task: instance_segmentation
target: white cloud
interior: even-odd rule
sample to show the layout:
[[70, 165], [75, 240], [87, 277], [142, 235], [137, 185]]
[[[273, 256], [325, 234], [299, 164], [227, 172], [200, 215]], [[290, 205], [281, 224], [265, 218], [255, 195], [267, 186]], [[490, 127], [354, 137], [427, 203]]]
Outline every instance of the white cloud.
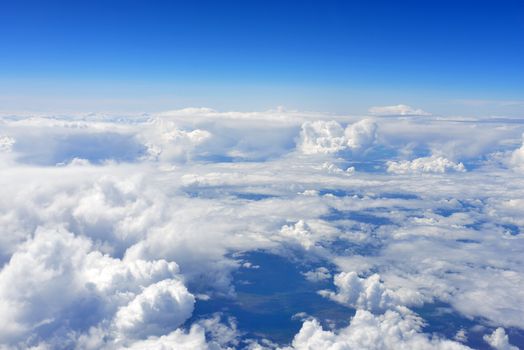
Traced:
[[486, 335], [484, 336], [484, 340], [492, 347], [497, 350], [518, 350], [519, 348], [510, 344], [509, 339], [504, 329], [499, 327], [490, 335]]
[[307, 122], [302, 125], [302, 129], [300, 135], [299, 148], [303, 153], [308, 154], [331, 153], [343, 150], [346, 146], [346, 140], [344, 136], [344, 130], [336, 121], [316, 121], [314, 122]]
[[373, 115], [382, 116], [427, 116], [431, 115], [431, 114], [421, 109], [416, 109], [404, 104], [398, 104], [400, 105], [382, 106], [378, 106], [369, 108], [369, 113]]
[[463, 164], [453, 162], [443, 157], [437, 156], [433, 156], [429, 157], [424, 157], [415, 159], [411, 161], [404, 160], [396, 162], [392, 161], [387, 161], [387, 172], [398, 174], [415, 173], [434, 173], [457, 172], [465, 172], [466, 170]]
[[303, 273], [306, 279], [312, 282], [318, 282], [326, 280], [331, 278], [332, 276], [328, 269], [324, 267], [318, 267], [320, 268]]
[[368, 149], [374, 143], [377, 136], [377, 124], [373, 121], [369, 119], [364, 119], [352, 124], [348, 125], [345, 130], [337, 121], [324, 121], [306, 122], [302, 124], [302, 128], [297, 146], [302, 153], [307, 154], [326, 154], [333, 153], [344, 150], [348, 148], [354, 150]]
[[345, 136], [347, 140], [347, 144], [349, 148], [354, 149], [364, 149], [370, 147], [375, 141], [377, 137], [377, 124], [373, 120], [369, 119], [364, 119], [348, 126], [345, 130]]
[[194, 129], [189, 131], [180, 129], [175, 122], [169, 120], [165, 120], [161, 118], [156, 118], [151, 120], [147, 128], [141, 133], [139, 137], [147, 148], [147, 157], [154, 160], [171, 161], [186, 161], [198, 146], [204, 143], [213, 136], [209, 131], [200, 129]]
[[0, 152], [11, 152], [12, 150], [12, 148], [15, 143], [16, 142], [14, 138], [9, 136], [4, 135], [0, 135]]
[[[58, 330], [67, 325], [72, 332], [87, 326], [96, 327], [115, 315], [115, 327], [121, 332], [133, 331], [132, 337], [157, 335], [161, 329], [173, 330], [192, 314], [194, 298], [187, 290], [178, 277], [178, 265], [161, 260], [155, 261], [124, 261], [104, 255], [93, 249], [91, 242], [85, 238], [77, 237], [63, 229], [40, 229], [35, 233], [35, 237], [22, 244], [0, 272], [0, 310], [3, 316], [1, 321], [0, 342], [14, 344], [25, 339], [43, 340], [50, 330]], [[106, 338], [111, 338], [111, 330], [107, 328]]]
[[464, 329], [459, 329], [453, 339], [459, 342], [466, 343], [468, 339], [467, 335], [467, 331]]
[[205, 333], [203, 328], [197, 325], [192, 327], [188, 333], [187, 333], [182, 330], [176, 330], [166, 335], [158, 337], [151, 337], [145, 340], [136, 341], [126, 346], [122, 346], [121, 349], [138, 350], [158, 350], [162, 349], [193, 350], [198, 349], [207, 350], [217, 350], [220, 348], [214, 348], [210, 349], [206, 341]]
[[314, 320], [305, 321], [300, 330], [293, 339], [292, 346], [283, 350], [297, 350], [320, 349], [331, 350], [346, 349], [351, 350], [364, 349], [368, 350], [377, 349], [428, 349], [451, 350], [464, 350], [470, 348], [453, 341], [436, 338], [432, 338], [421, 332], [423, 321], [416, 316], [409, 312], [402, 313], [393, 311], [388, 311], [382, 315], [376, 316], [367, 311], [357, 310], [348, 327], [333, 331], [323, 330], [318, 321]]
[[120, 308], [116, 314], [114, 322], [120, 336], [128, 338], [145, 338], [149, 336], [157, 336], [168, 333], [171, 330], [178, 327], [187, 319], [191, 316], [195, 299], [193, 295], [189, 293], [183, 283], [177, 280], [167, 279], [150, 285], [139, 294], [128, 304]]
[[282, 236], [291, 238], [295, 239], [306, 249], [311, 249], [315, 243], [315, 239], [313, 234], [309, 226], [302, 219], [293, 225], [287, 225], [283, 226], [280, 232]]
[[336, 293], [331, 291], [320, 291], [322, 295], [340, 303], [345, 304], [354, 308], [368, 310], [372, 312], [382, 312], [388, 309], [395, 308], [399, 302], [398, 298], [393, 291], [385, 288], [381, 282], [379, 274], [374, 274], [366, 278], [361, 278], [354, 272], [342, 272], [334, 276], [334, 283], [338, 290]]
[[347, 176], [351, 175], [355, 172], [355, 168], [353, 167], [349, 167], [344, 170], [340, 168], [335, 164], [329, 162], [325, 162], [321, 165], [320, 169], [325, 171], [330, 174], [337, 175], [343, 175]]
[[284, 225], [280, 230], [280, 238], [284, 238], [284, 242], [296, 242], [307, 250], [313, 250], [317, 248], [315, 244], [319, 241], [328, 241], [336, 237], [340, 233], [337, 229], [321, 221], [316, 220], [316, 221], [305, 222], [304, 220], [300, 220], [292, 225]]
[[89, 250], [90, 244], [86, 239], [76, 239], [70, 234], [62, 230], [55, 232], [51, 230], [40, 230], [35, 234], [35, 238], [25, 243], [14, 253], [9, 262], [0, 272], [0, 312], [3, 316], [0, 322], [0, 342], [8, 342], [22, 339], [40, 325], [65, 321], [56, 318], [62, 317], [61, 312], [74, 304], [85, 292], [76, 277], [78, 266]]
[[[337, 348], [373, 348], [360, 337], [369, 333], [384, 348], [418, 345], [428, 348], [457, 345], [421, 332], [422, 321], [403, 307], [441, 301], [454, 313], [493, 327], [522, 327], [524, 271], [521, 266], [524, 186], [519, 173], [481, 160], [498, 151], [507, 160], [524, 126], [496, 121], [454, 121], [431, 118], [378, 118], [374, 120], [280, 110], [246, 113], [191, 109], [130, 120], [125, 118], [61, 118], [5, 119], [0, 125], [0, 133], [16, 140], [0, 173], [0, 315], [0, 343], [12, 348], [36, 346], [103, 349], [126, 348], [234, 348], [243, 328], [214, 318], [176, 328], [190, 316], [195, 295], [202, 296], [196, 303], [222, 296], [235, 297], [232, 272], [246, 264], [234, 254], [265, 249], [288, 256], [297, 253], [314, 266], [324, 265], [337, 272], [334, 290], [323, 294], [348, 306], [361, 308], [349, 327], [326, 330], [309, 320], [294, 343], [296, 349], [316, 342]], [[299, 266], [306, 279], [324, 281], [332, 276], [328, 269]], [[405, 174], [398, 177], [382, 171], [384, 163]], [[464, 170], [459, 160], [469, 167], [468, 177], [447, 173]], [[440, 176], [419, 176], [425, 171], [436, 172]], [[412, 161], [386, 163], [398, 158]], [[345, 169], [358, 169], [347, 176]], [[433, 157], [419, 158], [430, 151]]]

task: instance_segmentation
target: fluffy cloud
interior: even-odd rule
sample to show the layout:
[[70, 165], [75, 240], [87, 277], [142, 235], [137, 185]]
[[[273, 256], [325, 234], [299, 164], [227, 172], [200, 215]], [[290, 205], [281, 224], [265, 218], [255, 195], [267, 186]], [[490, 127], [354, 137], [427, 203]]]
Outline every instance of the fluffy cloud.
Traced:
[[379, 274], [374, 274], [366, 278], [361, 278], [354, 272], [343, 272], [334, 276], [334, 283], [338, 290], [337, 293], [330, 291], [321, 291], [320, 294], [340, 303], [345, 304], [354, 308], [368, 310], [372, 312], [382, 312], [391, 308], [395, 308], [398, 303], [398, 298], [393, 291], [385, 288], [381, 282]]
[[336, 237], [339, 233], [337, 229], [320, 221], [312, 221], [308, 223], [303, 220], [300, 220], [292, 225], [283, 225], [280, 231], [280, 237], [284, 238], [284, 241], [289, 242], [296, 242], [307, 250], [311, 250], [320, 248], [315, 246], [318, 241], [328, 241]]
[[166, 335], [159, 337], [151, 337], [145, 340], [133, 342], [126, 346], [125, 345], [121, 347], [122, 349], [137, 350], [152, 350], [169, 349], [192, 350], [196, 349], [207, 350], [218, 350], [221, 348], [215, 347], [210, 347], [206, 341], [205, 332], [203, 328], [195, 324], [187, 333], [181, 330], [176, 330]]
[[0, 152], [11, 152], [12, 150], [12, 148], [15, 143], [15, 139], [11, 137], [4, 135], [0, 135]]
[[393, 161], [387, 161], [387, 172], [398, 174], [415, 173], [443, 173], [451, 171], [452, 172], [465, 172], [466, 170], [463, 164], [453, 162], [443, 157], [437, 156], [433, 156], [429, 157], [424, 157], [415, 159], [411, 161], [406, 160], [397, 162]]
[[377, 136], [377, 124], [373, 121], [369, 119], [364, 119], [352, 124], [348, 125], [345, 130], [337, 121], [325, 121], [305, 122], [302, 126], [298, 147], [301, 152], [305, 154], [323, 154], [334, 153], [348, 148], [354, 150], [358, 150], [368, 148], [374, 143]]
[[186, 130], [180, 129], [174, 121], [157, 118], [151, 120], [148, 126], [139, 136], [139, 137], [147, 148], [147, 158], [155, 160], [172, 161], [184, 161], [191, 157], [193, 153], [198, 146], [204, 143], [213, 136], [209, 131], [200, 129]]
[[331, 153], [339, 151], [346, 148], [347, 142], [344, 135], [344, 130], [336, 121], [317, 121], [313, 122], [307, 122], [302, 125], [302, 129], [300, 135], [299, 149], [305, 154]]
[[375, 141], [377, 137], [377, 124], [373, 121], [369, 119], [364, 119], [348, 126], [345, 130], [345, 135], [347, 142], [348, 147], [351, 149], [364, 149], [370, 147]]
[[[99, 326], [105, 328], [106, 338], [112, 338], [112, 321], [120, 334], [134, 333], [131, 337], [157, 335], [162, 330], [172, 330], [192, 315], [194, 300], [178, 277], [178, 265], [163, 260], [153, 261], [124, 261], [104, 255], [93, 249], [90, 241], [81, 237], [76, 237], [62, 228], [37, 230], [35, 237], [22, 244], [0, 272], [0, 308], [2, 313], [0, 341], [8, 344], [22, 341], [37, 342], [48, 337], [52, 338], [63, 331], [63, 327], [67, 327], [69, 332], [79, 332], [87, 327]], [[102, 325], [114, 317], [107, 327]]]
[[315, 240], [310, 228], [303, 220], [299, 220], [295, 225], [286, 225], [282, 227], [281, 231], [281, 235], [285, 237], [289, 237], [297, 240], [305, 249], [309, 249], [314, 246]]
[[317, 268], [317, 269], [303, 273], [306, 279], [313, 282], [317, 282], [326, 280], [332, 278], [331, 274], [327, 268], [323, 267], [322, 267]]
[[49, 230], [40, 230], [35, 234], [35, 238], [25, 243], [14, 253], [9, 262], [0, 272], [0, 311], [3, 316], [0, 322], [0, 339], [2, 343], [10, 342], [24, 339], [32, 332], [38, 332], [38, 327], [58, 322], [57, 327], [63, 320], [63, 312], [74, 305], [78, 307], [68, 321], [72, 323], [82, 322], [81, 307], [74, 303], [83, 299], [89, 302], [82, 281], [77, 278], [77, 273], [90, 247], [89, 241], [82, 239], [77, 239], [69, 233], [62, 229], [57, 231]]
[[323, 330], [320, 324], [315, 320], [305, 321], [299, 332], [293, 339], [292, 346], [283, 350], [296, 350], [319, 349], [333, 350], [340, 349], [369, 349], [428, 349], [451, 350], [464, 350], [470, 348], [454, 341], [432, 338], [421, 332], [423, 321], [418, 317], [408, 312], [402, 313], [393, 311], [389, 311], [377, 317], [368, 311], [357, 310], [348, 327], [340, 329], [336, 332]]
[[432, 114], [426, 112], [421, 109], [416, 109], [404, 104], [398, 104], [400, 105], [382, 106], [378, 106], [369, 108], [369, 113], [373, 115], [382, 116], [428, 116]]
[[518, 350], [518, 347], [514, 346], [513, 346], [509, 343], [509, 339], [504, 329], [499, 327], [490, 335], [486, 335], [484, 336], [484, 340], [495, 349], [498, 350]]
[[115, 325], [119, 333], [124, 337], [133, 338], [135, 337], [144, 338], [151, 335], [156, 336], [168, 333], [170, 329], [176, 328], [192, 315], [195, 300], [192, 294], [189, 293], [183, 283], [177, 280], [170, 279], [158, 282], [147, 287], [128, 304], [119, 309], [115, 316]]

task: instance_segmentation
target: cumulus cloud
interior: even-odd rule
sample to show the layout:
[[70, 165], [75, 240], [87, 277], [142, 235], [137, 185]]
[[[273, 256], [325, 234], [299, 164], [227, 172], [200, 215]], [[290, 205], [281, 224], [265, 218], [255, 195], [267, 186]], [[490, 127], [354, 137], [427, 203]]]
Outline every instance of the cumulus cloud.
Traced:
[[[93, 249], [91, 242], [87, 238], [77, 237], [62, 228], [56, 229], [40, 229], [35, 233], [35, 237], [22, 244], [0, 272], [0, 308], [3, 316], [1, 322], [0, 341], [5, 344], [15, 344], [24, 340], [39, 341], [52, 336], [66, 326], [71, 333], [89, 327], [101, 326], [104, 320], [111, 319], [114, 314], [117, 331], [126, 332], [132, 329], [135, 336], [157, 335], [161, 326], [171, 330], [191, 316], [194, 302], [194, 298], [187, 290], [178, 277], [178, 265], [161, 260], [155, 261], [124, 261], [104, 255]], [[106, 337], [111, 337], [111, 326], [106, 331]]]
[[176, 328], [192, 315], [195, 298], [188, 291], [181, 281], [169, 279], [171, 280], [164, 280], [148, 286], [128, 304], [120, 308], [116, 314], [114, 322], [117, 329], [120, 334], [125, 337], [131, 338], [135, 337], [144, 338], [152, 335], [156, 336], [168, 333], [170, 329]]
[[354, 149], [361, 149], [370, 147], [375, 141], [377, 137], [377, 130], [378, 128], [376, 123], [370, 119], [364, 119], [348, 126], [345, 130], [345, 136], [347, 140], [347, 144], [349, 148]]
[[466, 170], [462, 163], [456, 163], [446, 158], [439, 156], [433, 156], [429, 157], [424, 157], [415, 159], [411, 161], [404, 160], [396, 162], [392, 161], [387, 161], [387, 171], [390, 173], [400, 174], [415, 173], [435, 173], [458, 172], [465, 172]]
[[382, 312], [388, 309], [396, 307], [399, 303], [398, 298], [394, 292], [384, 287], [380, 280], [379, 274], [374, 274], [366, 278], [360, 278], [356, 272], [343, 272], [334, 276], [334, 283], [338, 290], [336, 293], [331, 291], [321, 291], [320, 294], [337, 302], [350, 306], [354, 308], [368, 310], [372, 312]]
[[300, 137], [299, 148], [304, 154], [332, 153], [339, 151], [345, 148], [347, 142], [344, 135], [344, 130], [340, 125], [340, 124], [334, 121], [317, 121], [313, 122], [307, 122], [302, 125]]
[[293, 225], [286, 225], [282, 227], [281, 231], [281, 235], [285, 237], [289, 237], [297, 240], [305, 249], [309, 249], [315, 245], [315, 239], [311, 230], [309, 226], [302, 219], [295, 224]]
[[328, 269], [324, 267], [318, 267], [320, 268], [303, 273], [306, 279], [312, 282], [318, 282], [326, 280], [331, 278], [332, 276]]
[[147, 148], [147, 158], [155, 160], [172, 161], [183, 161], [187, 160], [198, 146], [204, 143], [213, 136], [209, 131], [200, 129], [186, 130], [180, 129], [174, 121], [156, 118], [151, 120], [148, 126], [139, 136], [142, 141]]
[[355, 168], [353, 167], [348, 167], [344, 170], [337, 166], [336, 164], [328, 162], [324, 162], [321, 166], [320, 169], [330, 174], [337, 175], [347, 175], [345, 176], [351, 175], [355, 172]]
[[364, 119], [349, 125], [344, 129], [337, 121], [325, 121], [305, 122], [302, 126], [298, 147], [301, 152], [305, 154], [326, 154], [333, 153], [347, 149], [358, 150], [368, 148], [374, 143], [377, 136], [377, 124], [373, 121], [369, 119]]
[[519, 348], [510, 344], [509, 339], [504, 329], [499, 327], [490, 335], [486, 335], [484, 336], [484, 340], [492, 347], [497, 350], [518, 350]]
[[369, 108], [369, 113], [373, 115], [382, 116], [427, 116], [431, 115], [431, 114], [421, 109], [416, 109], [404, 104], [398, 104], [400, 105], [382, 106], [378, 106]]
[[403, 313], [392, 311], [388, 311], [382, 315], [376, 316], [366, 310], [357, 310], [348, 327], [340, 329], [336, 332], [322, 329], [318, 321], [314, 320], [305, 321], [300, 330], [293, 339], [292, 346], [283, 350], [291, 350], [324, 349], [328, 350], [343, 349], [392, 349], [419, 349], [464, 350], [470, 348], [459, 343], [452, 341], [429, 336], [421, 332], [423, 322], [420, 318], [409, 312]]
[[[185, 350], [189, 350], [200, 349], [205, 350], [210, 349], [206, 341], [205, 332], [203, 328], [195, 324], [187, 333], [182, 330], [176, 330], [166, 335], [159, 337], [151, 337], [147, 339], [133, 342], [127, 345], [123, 345], [121, 349], [140, 350], [176, 349]], [[212, 350], [217, 350], [220, 348], [212, 348]]]
[[295, 224], [282, 226], [280, 230], [280, 238], [284, 238], [284, 242], [295, 242], [302, 246], [305, 250], [314, 250], [316, 248], [316, 242], [321, 241], [328, 241], [334, 238], [338, 235], [338, 230], [335, 228], [320, 221], [314, 221], [306, 222], [303, 220], [299, 220]]

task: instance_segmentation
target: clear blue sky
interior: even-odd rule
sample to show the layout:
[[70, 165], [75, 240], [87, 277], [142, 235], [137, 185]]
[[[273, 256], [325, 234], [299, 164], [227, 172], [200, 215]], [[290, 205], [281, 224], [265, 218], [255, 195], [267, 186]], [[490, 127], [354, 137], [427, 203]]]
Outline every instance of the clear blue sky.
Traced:
[[207, 1], [41, 1], [8, 0], [0, 2], [0, 111], [124, 111], [149, 112], [187, 106], [206, 106], [221, 109], [263, 109], [283, 105], [291, 108], [362, 114], [369, 106], [403, 103], [445, 114], [489, 113], [524, 116], [524, 32], [524, 2], [519, 0], [465, 1], [428, 0], [408, 1]]

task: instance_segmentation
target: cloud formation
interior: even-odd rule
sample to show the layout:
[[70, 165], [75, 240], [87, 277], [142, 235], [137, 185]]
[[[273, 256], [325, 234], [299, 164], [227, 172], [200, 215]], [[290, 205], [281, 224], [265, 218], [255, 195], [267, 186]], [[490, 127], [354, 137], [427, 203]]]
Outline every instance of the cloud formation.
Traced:
[[[267, 265], [246, 261], [241, 256], [254, 251], [281, 255], [297, 269], [296, 283], [303, 291], [333, 306], [335, 315], [356, 313], [349, 325], [320, 315], [305, 321], [290, 348], [462, 348], [479, 339], [503, 348], [518, 341], [524, 326], [522, 318], [524, 271], [521, 265], [524, 186], [519, 169], [521, 148], [515, 149], [515, 140], [523, 135], [524, 125], [497, 120], [467, 121], [394, 117], [369, 119], [280, 110], [247, 113], [221, 112], [208, 109], [189, 109], [133, 118], [103, 117], [25, 117], [1, 119], [0, 267], [0, 346], [9, 349], [37, 347], [102, 349], [175, 348], [283, 348], [287, 343], [242, 331], [247, 323], [234, 320], [235, 312], [222, 307], [203, 315], [201, 306], [239, 298], [237, 271], [263, 272]], [[439, 304], [458, 325], [447, 334], [431, 328], [433, 323], [449, 316], [424, 312]]]
[[302, 124], [299, 142], [297, 146], [303, 154], [324, 154], [335, 153], [346, 149], [357, 150], [365, 149], [369, 147], [374, 143], [377, 136], [377, 124], [373, 121], [369, 119], [364, 119], [352, 124], [348, 125], [344, 130], [341, 125], [335, 121], [324, 121], [306, 122]]
[[357, 310], [348, 327], [340, 329], [336, 332], [326, 330], [315, 320], [305, 321], [297, 335], [293, 339], [292, 346], [283, 350], [324, 349], [328, 350], [343, 349], [364, 349], [368, 350], [379, 349], [430, 349], [453, 350], [463, 350], [471, 348], [454, 341], [431, 337], [421, 332], [423, 321], [418, 317], [410, 313], [401, 313], [393, 311], [388, 311], [382, 315], [376, 316], [366, 310]]
[[463, 164], [453, 162], [443, 157], [435, 156], [425, 157], [415, 159], [411, 161], [404, 160], [396, 162], [392, 161], [387, 161], [387, 172], [398, 174], [415, 173], [434, 173], [457, 172], [465, 172], [466, 170]]
[[503, 328], [498, 327], [491, 335], [486, 335], [484, 336], [484, 340], [493, 348], [497, 350], [518, 350], [518, 347], [509, 344], [509, 339]]
[[337, 293], [330, 291], [321, 291], [321, 295], [325, 296], [335, 301], [345, 304], [354, 308], [368, 310], [375, 313], [390, 309], [394, 309], [398, 304], [397, 297], [393, 291], [385, 288], [381, 282], [379, 274], [374, 274], [366, 278], [361, 278], [354, 272], [343, 272], [334, 276], [334, 284], [338, 289]]

